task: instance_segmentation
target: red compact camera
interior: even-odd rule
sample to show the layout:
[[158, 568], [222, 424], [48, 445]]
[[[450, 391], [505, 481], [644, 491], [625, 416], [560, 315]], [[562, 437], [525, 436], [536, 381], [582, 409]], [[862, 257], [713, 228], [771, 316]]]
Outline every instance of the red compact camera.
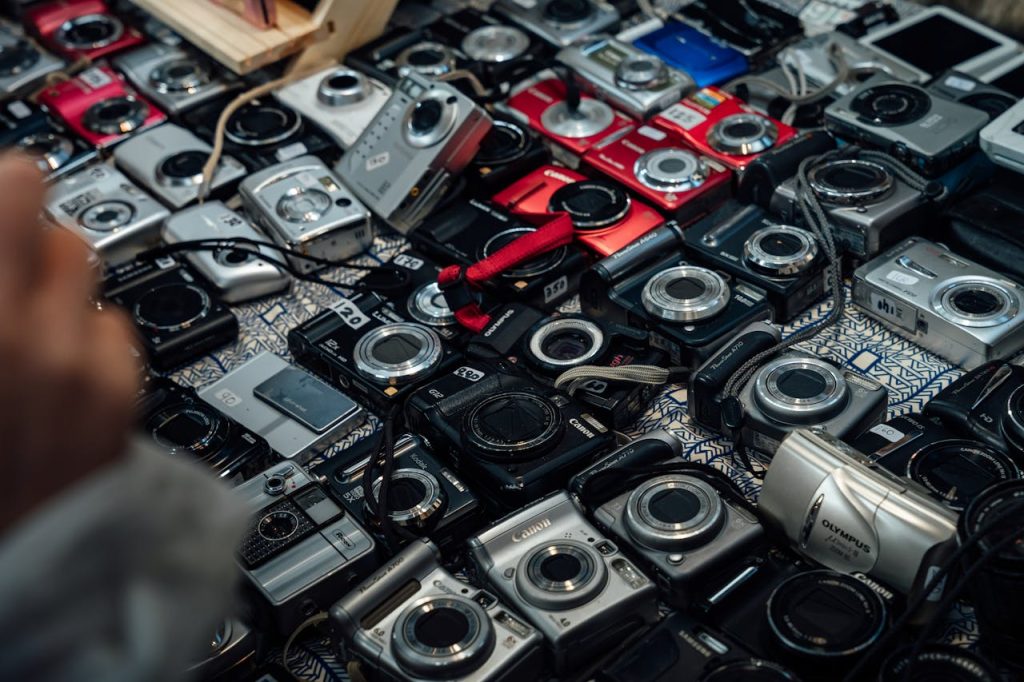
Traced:
[[537, 169], [494, 196], [493, 201], [515, 213], [530, 213], [537, 214], [567, 212], [572, 220], [577, 241], [602, 256], [609, 256], [644, 234], [664, 223], [665, 219], [653, 208], [632, 198], [623, 188], [607, 180], [594, 180], [570, 169], [549, 165]]
[[132, 134], [166, 121], [166, 116], [132, 89], [108, 66], [89, 68], [71, 80], [59, 83], [42, 91], [37, 101], [65, 121], [69, 127], [94, 146], [101, 149], [111, 147]]
[[717, 161], [700, 154], [674, 134], [642, 124], [626, 134], [612, 136], [589, 150], [583, 157], [584, 163], [619, 182], [684, 226], [696, 221], [713, 210], [730, 196], [732, 172]]
[[615, 110], [603, 101], [583, 95], [579, 95], [578, 106], [573, 108], [571, 98], [567, 98], [567, 84], [550, 70], [545, 70], [514, 87], [505, 103], [497, 106], [500, 110], [526, 123], [550, 142], [552, 155], [560, 161], [574, 167], [578, 165], [580, 157], [591, 147], [608, 136], [634, 123], [628, 116]]
[[762, 153], [784, 144], [798, 134], [794, 128], [756, 112], [740, 99], [714, 87], [707, 87], [696, 92], [680, 102], [667, 108], [652, 119], [652, 123], [657, 127], [679, 136], [701, 152], [721, 162], [733, 170], [741, 171]]
[[71, 61], [83, 58], [94, 60], [144, 43], [145, 39], [141, 33], [118, 18], [102, 0], [61, 0], [34, 6], [25, 12], [25, 22], [47, 47]]

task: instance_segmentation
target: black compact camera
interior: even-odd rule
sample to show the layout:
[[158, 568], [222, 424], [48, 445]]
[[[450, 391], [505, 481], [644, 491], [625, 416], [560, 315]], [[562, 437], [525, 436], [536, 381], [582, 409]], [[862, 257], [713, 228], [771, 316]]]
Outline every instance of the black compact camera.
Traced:
[[910, 413], [876, 426], [849, 442], [854, 449], [866, 454], [887, 470], [920, 483], [937, 498], [959, 512], [984, 490], [1000, 482], [1021, 478], [1021, 472], [1016, 463], [1007, 455], [981, 442], [953, 434], [936, 419]]
[[391, 87], [395, 86], [401, 78], [410, 73], [417, 73], [432, 79], [468, 67], [468, 60], [460, 50], [435, 40], [424, 27], [390, 32], [349, 53], [344, 62], [350, 67], [367, 74]]
[[956, 254], [1008, 275], [1019, 281], [1024, 281], [1024, 241], [1017, 226], [1024, 224], [1024, 197], [1020, 196], [1018, 176], [1010, 171], [990, 185], [967, 196], [953, 205], [945, 212], [946, 220], [939, 223], [940, 231], [936, 241], [946, 245]]
[[983, 111], [989, 115], [990, 119], [994, 119], [998, 117], [1018, 102], [1019, 98], [997, 86], [986, 83], [970, 75], [951, 69], [936, 78], [927, 88], [929, 92], [949, 100], [961, 103]]
[[502, 511], [516, 509], [564, 485], [571, 471], [591, 459], [611, 443], [612, 433], [580, 404], [565, 394], [540, 383], [505, 362], [483, 363], [468, 363], [424, 386], [410, 396], [407, 406], [407, 418], [411, 429], [427, 438], [438, 454], [446, 456], [464, 476], [472, 479], [487, 491], [487, 499]]
[[813, 233], [800, 227], [781, 223], [758, 206], [746, 206], [730, 201], [725, 206], [686, 230], [684, 238], [687, 252], [699, 261], [739, 279], [755, 284], [765, 291], [776, 321], [787, 321], [799, 315], [824, 295], [826, 288], [826, 260]]
[[104, 298], [125, 309], [139, 331], [151, 367], [157, 371], [168, 371], [195, 360], [209, 352], [235, 340], [238, 336], [238, 322], [231, 310], [217, 298], [212, 288], [186, 263], [167, 258], [129, 262], [108, 272], [103, 284]]
[[739, 329], [753, 321], [770, 319], [772, 314], [765, 291], [757, 286], [734, 279], [726, 273], [698, 265], [682, 256], [683, 230], [677, 223], [671, 222], [636, 240], [623, 249], [596, 263], [582, 275], [580, 286], [580, 299], [583, 312], [591, 317], [608, 322], [647, 329], [653, 346], [666, 351], [673, 366], [695, 368]]
[[467, 190], [472, 196], [491, 196], [550, 160], [550, 155], [546, 147], [537, 139], [536, 135], [528, 126], [511, 118], [494, 115], [491, 129], [482, 140], [479, 151], [464, 171], [463, 177], [467, 182]]
[[46, 114], [39, 106], [28, 100], [19, 100], [8, 101], [0, 107], [0, 148], [14, 148], [32, 158], [46, 179], [52, 181], [83, 167], [98, 157], [96, 149]]
[[368, 404], [381, 414], [389, 414], [404, 402], [406, 396], [425, 381], [449, 370], [459, 361], [459, 357], [442, 339], [432, 327], [403, 318], [381, 297], [373, 293], [359, 293], [348, 299], [342, 298], [336, 305], [290, 331], [288, 335], [289, 350], [298, 363]]
[[258, 474], [279, 459], [265, 439], [213, 408], [199, 397], [193, 388], [182, 386], [167, 378], [150, 378], [137, 401], [140, 428], [151, 437], [156, 444], [175, 455], [194, 459], [211, 468], [219, 477], [232, 483], [239, 483]]

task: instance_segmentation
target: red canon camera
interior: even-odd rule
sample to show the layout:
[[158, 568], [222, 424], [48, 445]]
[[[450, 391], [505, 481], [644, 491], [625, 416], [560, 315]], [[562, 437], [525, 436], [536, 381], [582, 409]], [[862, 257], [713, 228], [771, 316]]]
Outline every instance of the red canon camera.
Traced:
[[53, 51], [72, 61], [82, 58], [94, 60], [144, 43], [145, 39], [139, 31], [127, 25], [111, 11], [103, 0], [61, 0], [34, 6], [25, 12], [25, 20], [31, 31], [37, 34], [42, 42]]

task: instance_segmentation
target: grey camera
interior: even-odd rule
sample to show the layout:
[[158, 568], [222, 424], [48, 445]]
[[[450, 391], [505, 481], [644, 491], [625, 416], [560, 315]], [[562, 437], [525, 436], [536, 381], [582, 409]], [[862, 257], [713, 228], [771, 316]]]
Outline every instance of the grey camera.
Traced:
[[494, 12], [505, 17], [528, 30], [549, 43], [557, 47], [566, 47], [580, 41], [593, 34], [611, 29], [620, 19], [619, 11], [613, 6], [601, 0], [499, 0], [491, 7]]
[[[203, 168], [212, 153], [212, 147], [186, 129], [167, 123], [134, 136], [119, 145], [114, 152], [115, 163], [128, 175], [148, 189], [171, 208], [179, 209], [197, 201], [203, 178]], [[229, 191], [247, 174], [245, 167], [233, 157], [224, 155], [220, 159], [210, 184], [210, 192]]]
[[0, 95], [7, 97], [27, 91], [36, 83], [49, 74], [58, 71], [64, 67], [64, 61], [48, 53], [26, 37], [19, 26], [0, 20]]
[[747, 445], [772, 457], [784, 437], [793, 430], [813, 426], [839, 437], [854, 437], [884, 420], [887, 403], [888, 391], [882, 384], [849, 370], [844, 370], [814, 355], [792, 350], [764, 364], [743, 387], [739, 397], [746, 414], [741, 435]]
[[113, 59], [113, 64], [139, 90], [164, 111], [171, 114], [179, 114], [217, 97], [236, 87], [239, 81], [226, 70], [215, 67], [207, 58], [179, 47], [156, 43], [151, 43]]
[[458, 580], [440, 565], [441, 553], [432, 541], [423, 539], [413, 542], [392, 560], [334, 604], [330, 611], [331, 620], [350, 645], [350, 650], [374, 672], [373, 679], [391, 682], [410, 680], [459, 680], [467, 682], [509, 682], [538, 679], [543, 667], [543, 640], [540, 633], [491, 594]]
[[853, 274], [853, 300], [870, 315], [930, 351], [968, 369], [972, 369], [985, 362], [1010, 357], [1024, 346], [1024, 315], [1021, 310], [1024, 292], [1019, 284], [985, 267], [954, 254], [946, 248], [920, 238], [910, 238], [858, 268]]
[[391, 97], [336, 167], [339, 176], [366, 205], [402, 234], [408, 233], [433, 209], [449, 189], [457, 176], [475, 156], [482, 140], [491, 127], [492, 121], [485, 111], [452, 85], [411, 72], [397, 84]]
[[[249, 176], [240, 184], [239, 193], [248, 212], [279, 245], [299, 254], [334, 260], [350, 258], [362, 252], [371, 245], [375, 232], [371, 213], [334, 173], [316, 156], [304, 156], [265, 169]], [[323, 267], [309, 260], [289, 255], [292, 265], [304, 273]]]
[[636, 118], [645, 119], [677, 102], [697, 86], [689, 75], [670, 67], [657, 57], [610, 37], [602, 37], [583, 44], [564, 48], [556, 55], [559, 61], [572, 69], [584, 88]]
[[556, 674], [561, 674], [602, 654], [629, 633], [657, 620], [656, 586], [580, 513], [567, 493], [560, 491], [547, 496], [499, 521], [469, 542], [471, 559], [487, 582], [502, 598], [526, 615], [532, 624], [543, 633], [552, 653]]
[[111, 166], [102, 164], [90, 167], [60, 180], [50, 188], [45, 209], [48, 218], [82, 236], [109, 265], [131, 260], [138, 253], [159, 244], [162, 224], [171, 214], [162, 204], [132, 183], [126, 176]]
[[[269, 247], [242, 244], [237, 248], [225, 247], [214, 251], [200, 250], [186, 252], [187, 259], [215, 288], [220, 299], [229, 304], [235, 304], [284, 291], [290, 286], [291, 276], [281, 268], [246, 252], [254, 250], [275, 261], [281, 261], [282, 255]], [[196, 240], [243, 239], [265, 241], [265, 237], [254, 228], [247, 219], [217, 200], [179, 211], [166, 220], [162, 234], [164, 241], [170, 244]]]

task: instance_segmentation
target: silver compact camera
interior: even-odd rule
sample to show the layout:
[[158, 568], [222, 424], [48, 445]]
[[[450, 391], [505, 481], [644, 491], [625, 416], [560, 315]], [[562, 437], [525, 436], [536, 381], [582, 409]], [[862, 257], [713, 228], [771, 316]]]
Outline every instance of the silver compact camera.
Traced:
[[[236, 249], [226, 246], [215, 251], [199, 250], [187, 252], [185, 257], [215, 288], [220, 299], [229, 304], [235, 304], [284, 291], [290, 286], [291, 278], [286, 271], [245, 251], [253, 250], [280, 263], [281, 256], [276, 250], [263, 246], [244, 245]], [[166, 220], [162, 233], [164, 241], [170, 244], [196, 240], [245, 239], [264, 241], [265, 237], [254, 228], [247, 219], [218, 200], [179, 211]]]
[[50, 188], [45, 209], [48, 219], [82, 236], [108, 264], [116, 264], [129, 260], [140, 252], [159, 244], [162, 223], [171, 215], [162, 204], [132, 183], [126, 176], [111, 166], [100, 163], [60, 180]]
[[[119, 145], [114, 152], [115, 163], [128, 175], [143, 185], [170, 207], [178, 210], [198, 200], [204, 166], [212, 153], [212, 147], [189, 131], [170, 122], [134, 136]], [[232, 191], [247, 173], [245, 166], [231, 156], [224, 155], [220, 159], [210, 184], [210, 193], [214, 195]]]
[[811, 559], [840, 572], [866, 574], [905, 594], [919, 593], [931, 576], [957, 547], [957, 514], [935, 499], [919, 484], [891, 473], [827, 433], [814, 429], [794, 431], [783, 441], [768, 469], [759, 498], [759, 508], [763, 515], [783, 531], [798, 552]]
[[745, 415], [742, 431], [743, 440], [748, 446], [769, 456], [773, 455], [787, 434], [796, 429], [814, 426], [841, 438], [854, 437], [884, 420], [888, 395], [886, 386], [853, 371], [842, 369], [814, 355], [792, 350], [764, 364], [743, 387], [739, 396]]
[[809, 37], [781, 50], [777, 56], [778, 64], [803, 72], [810, 85], [820, 88], [829, 85], [839, 74], [836, 56], [840, 57], [852, 73], [848, 80], [837, 85], [835, 92], [840, 95], [845, 95], [857, 86], [855, 73], [874, 71], [882, 73], [896, 80], [912, 83], [924, 82], [919, 72], [841, 32], [836, 31]]
[[557, 55], [557, 60], [571, 68], [585, 89], [619, 109], [641, 120], [661, 111], [677, 102], [697, 87], [690, 76], [669, 66], [656, 56], [610, 37], [602, 37], [587, 43], [564, 48]]
[[371, 536], [347, 514], [295, 463], [286, 462], [276, 465], [235, 488], [236, 496], [246, 504], [252, 515], [251, 523], [238, 551], [237, 560], [252, 587], [259, 595], [279, 633], [288, 635], [313, 612], [326, 610], [335, 599], [376, 567], [375, 544]]
[[226, 69], [218, 68], [211, 64], [207, 58], [179, 47], [155, 43], [150, 44], [119, 56], [113, 60], [113, 65], [138, 89], [148, 98], [169, 114], [179, 114], [217, 97], [236, 87], [239, 83]]
[[334, 604], [330, 611], [331, 620], [357, 657], [373, 672], [372, 679], [384, 682], [402, 682], [406, 680], [458, 680], [466, 682], [510, 682], [539, 679], [544, 665], [543, 640], [539, 632], [488, 592], [458, 580], [440, 565], [441, 554], [433, 542], [423, 539], [413, 542], [394, 558]]
[[[350, 258], [364, 251], [373, 241], [375, 230], [371, 213], [321, 160], [313, 156], [305, 156], [272, 166], [249, 176], [240, 184], [239, 193], [248, 212], [279, 245], [299, 254], [334, 260]], [[287, 255], [293, 266], [303, 272], [309, 272], [323, 267], [305, 259]]]
[[853, 301], [870, 315], [930, 351], [968, 369], [972, 369], [985, 362], [1010, 357], [1024, 346], [1024, 316], [1021, 309], [1024, 292], [1019, 284], [995, 272], [955, 254], [944, 247], [920, 238], [910, 238], [858, 268], [853, 274]]
[[557, 47], [567, 47], [593, 34], [611, 29], [621, 19], [618, 10], [612, 5], [601, 0], [499, 0], [491, 7], [495, 13], [508, 19], [528, 30], [547, 42]]
[[277, 98], [316, 123], [335, 140], [343, 150], [351, 147], [391, 96], [391, 89], [377, 79], [371, 78], [358, 71], [342, 66], [334, 66], [286, 86], [276, 93]]
[[48, 53], [26, 37], [19, 26], [0, 20], [0, 96], [9, 97], [26, 91], [46, 76], [63, 68], [64, 61]]
[[273, 450], [283, 457], [304, 464], [362, 424], [366, 417], [365, 411], [348, 396], [315, 376], [269, 352], [263, 352], [198, 392], [199, 397], [215, 409], [265, 438]]
[[470, 557], [489, 586], [514, 607], [520, 610], [544, 636], [551, 651], [556, 674], [562, 674], [601, 655], [627, 635], [657, 620], [656, 586], [583, 516], [565, 491], [558, 491], [502, 519], [469, 542]]
[[397, 83], [391, 97], [336, 167], [339, 176], [367, 206], [402, 234], [408, 233], [433, 209], [448, 190], [457, 176], [473, 159], [493, 122], [484, 110], [450, 84], [433, 80], [412, 72]]

